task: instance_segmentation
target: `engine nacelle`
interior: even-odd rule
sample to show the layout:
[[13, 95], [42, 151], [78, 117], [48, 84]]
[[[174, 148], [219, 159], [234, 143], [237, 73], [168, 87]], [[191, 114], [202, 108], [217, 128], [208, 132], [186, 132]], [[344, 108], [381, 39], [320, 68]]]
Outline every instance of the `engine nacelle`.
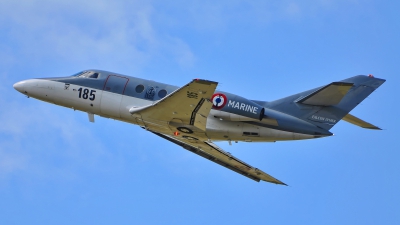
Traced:
[[211, 101], [213, 104], [213, 109], [218, 110], [214, 114], [215, 117], [225, 120], [232, 121], [259, 121], [263, 120], [265, 108], [252, 101], [239, 96], [223, 92], [219, 92], [212, 95]]

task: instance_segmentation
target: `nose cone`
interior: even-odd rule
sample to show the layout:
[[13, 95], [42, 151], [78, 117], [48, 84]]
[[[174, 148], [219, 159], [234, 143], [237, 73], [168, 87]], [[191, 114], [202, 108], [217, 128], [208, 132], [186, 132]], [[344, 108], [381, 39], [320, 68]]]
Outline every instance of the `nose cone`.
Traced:
[[18, 82], [13, 85], [14, 89], [15, 89], [20, 92], [23, 93], [25, 93], [25, 87], [24, 89], [25, 83], [24, 81], [19, 81], [21, 82]]

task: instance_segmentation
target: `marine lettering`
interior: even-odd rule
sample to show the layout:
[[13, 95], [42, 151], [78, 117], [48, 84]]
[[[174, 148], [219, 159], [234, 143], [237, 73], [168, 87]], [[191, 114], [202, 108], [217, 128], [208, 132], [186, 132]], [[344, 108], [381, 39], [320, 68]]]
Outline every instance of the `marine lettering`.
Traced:
[[233, 101], [229, 100], [228, 105], [228, 107], [232, 107], [233, 108], [235, 104], [235, 101]]
[[258, 108], [259, 107], [252, 106], [248, 104], [243, 103], [230, 100], [229, 99], [228, 106], [229, 107], [245, 111], [246, 112], [250, 112], [254, 114], [257, 114]]
[[252, 113], [256, 114], [257, 110], [258, 112], [258, 107], [254, 107]]

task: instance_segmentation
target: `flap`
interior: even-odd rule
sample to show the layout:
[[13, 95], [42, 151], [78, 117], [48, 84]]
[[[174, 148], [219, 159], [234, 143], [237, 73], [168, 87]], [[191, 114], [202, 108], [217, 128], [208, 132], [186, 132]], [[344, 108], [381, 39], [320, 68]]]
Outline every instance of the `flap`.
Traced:
[[192, 114], [190, 121], [190, 125], [192, 125], [200, 129], [201, 130], [205, 131], [206, 129], [207, 118], [210, 111], [212, 107], [212, 102], [211, 104], [210, 100], [206, 99], [203, 98], [196, 107], [193, 111]]
[[353, 83], [339, 82], [334, 82], [330, 84], [296, 101], [298, 103], [299, 103], [318, 106], [326, 106], [335, 105], [339, 103], [347, 93], [353, 86]]
[[347, 114], [346, 116], [341, 119], [343, 120], [350, 123], [363, 128], [369, 129], [382, 130], [382, 129], [378, 127], [360, 119], [350, 114]]

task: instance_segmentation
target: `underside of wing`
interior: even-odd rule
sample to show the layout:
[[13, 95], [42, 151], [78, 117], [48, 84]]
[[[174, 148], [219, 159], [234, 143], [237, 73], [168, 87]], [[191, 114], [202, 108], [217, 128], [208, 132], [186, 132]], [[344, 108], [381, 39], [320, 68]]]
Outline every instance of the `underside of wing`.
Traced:
[[130, 108], [130, 114], [139, 116], [144, 121], [162, 121], [178, 123], [193, 126], [201, 130], [205, 131], [206, 125], [206, 120], [213, 104], [209, 100], [212, 96], [218, 83], [216, 82], [198, 79], [196, 79], [186, 85], [178, 89], [159, 101], [152, 105], [141, 108]]
[[261, 180], [277, 184], [287, 185], [264, 172], [244, 162], [233, 156], [229, 153], [224, 151], [216, 145], [210, 142], [205, 142], [198, 140], [194, 137], [179, 137], [171, 136], [159, 133], [153, 132], [153, 133], [182, 147], [200, 156], [234, 171], [249, 178], [258, 182]]

